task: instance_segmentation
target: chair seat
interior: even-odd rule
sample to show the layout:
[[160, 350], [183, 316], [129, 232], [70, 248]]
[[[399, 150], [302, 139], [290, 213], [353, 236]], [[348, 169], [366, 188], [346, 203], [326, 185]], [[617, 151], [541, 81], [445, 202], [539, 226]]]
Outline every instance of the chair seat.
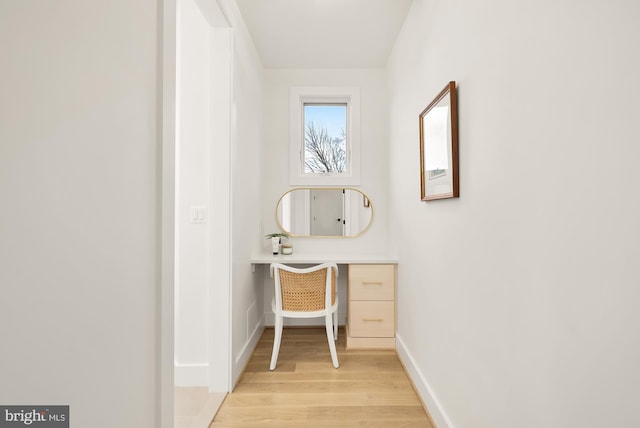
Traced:
[[[281, 314], [285, 317], [296, 318], [317, 318], [324, 317], [326, 313], [326, 310], [312, 311], [305, 312], [301, 311], [289, 311], [283, 310]], [[334, 303], [331, 307], [329, 311], [332, 313], [337, 312], [338, 306], [338, 297], [336, 296]], [[271, 307], [275, 315], [276, 312], [276, 298], [272, 298]]]

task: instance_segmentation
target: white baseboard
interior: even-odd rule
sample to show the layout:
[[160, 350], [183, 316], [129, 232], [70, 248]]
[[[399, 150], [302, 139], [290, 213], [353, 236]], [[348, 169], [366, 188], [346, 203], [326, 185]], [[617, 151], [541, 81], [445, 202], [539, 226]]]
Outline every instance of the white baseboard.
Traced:
[[208, 387], [208, 364], [200, 364], [184, 365], [176, 364], [174, 368], [174, 385], [181, 387], [192, 387], [201, 386]]
[[396, 334], [396, 351], [417, 390], [431, 417], [438, 428], [455, 428], [444, 411], [442, 407], [422, 373], [415, 363], [415, 361], [407, 349], [401, 337]]
[[237, 382], [254, 351], [261, 337], [264, 330], [264, 325], [257, 323], [251, 335], [240, 352], [235, 358], [232, 376], [232, 384], [234, 388]]

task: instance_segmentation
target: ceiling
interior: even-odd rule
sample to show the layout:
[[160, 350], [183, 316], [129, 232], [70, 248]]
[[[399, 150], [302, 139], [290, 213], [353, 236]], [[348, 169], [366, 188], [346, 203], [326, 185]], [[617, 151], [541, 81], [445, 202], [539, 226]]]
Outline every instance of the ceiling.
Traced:
[[236, 0], [242, 15], [265, 68], [383, 68], [413, 0]]

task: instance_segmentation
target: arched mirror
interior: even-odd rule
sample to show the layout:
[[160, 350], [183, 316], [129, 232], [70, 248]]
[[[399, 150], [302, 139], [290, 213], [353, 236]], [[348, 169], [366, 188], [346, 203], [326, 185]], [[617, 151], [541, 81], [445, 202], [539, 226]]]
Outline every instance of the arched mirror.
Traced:
[[364, 232], [371, 224], [373, 217], [373, 206], [368, 197], [357, 189], [347, 188], [296, 188], [285, 193], [277, 203], [276, 216], [278, 224], [284, 231], [293, 236], [306, 237], [355, 237]]

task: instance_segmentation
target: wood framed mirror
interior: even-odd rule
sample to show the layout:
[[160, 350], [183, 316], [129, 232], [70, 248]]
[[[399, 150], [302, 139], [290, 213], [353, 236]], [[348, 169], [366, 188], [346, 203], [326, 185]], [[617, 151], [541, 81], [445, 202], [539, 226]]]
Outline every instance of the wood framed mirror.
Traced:
[[420, 168], [421, 200], [426, 201], [459, 197], [458, 158], [458, 131], [456, 86], [455, 81], [451, 81], [444, 88], [419, 115], [420, 143]]

